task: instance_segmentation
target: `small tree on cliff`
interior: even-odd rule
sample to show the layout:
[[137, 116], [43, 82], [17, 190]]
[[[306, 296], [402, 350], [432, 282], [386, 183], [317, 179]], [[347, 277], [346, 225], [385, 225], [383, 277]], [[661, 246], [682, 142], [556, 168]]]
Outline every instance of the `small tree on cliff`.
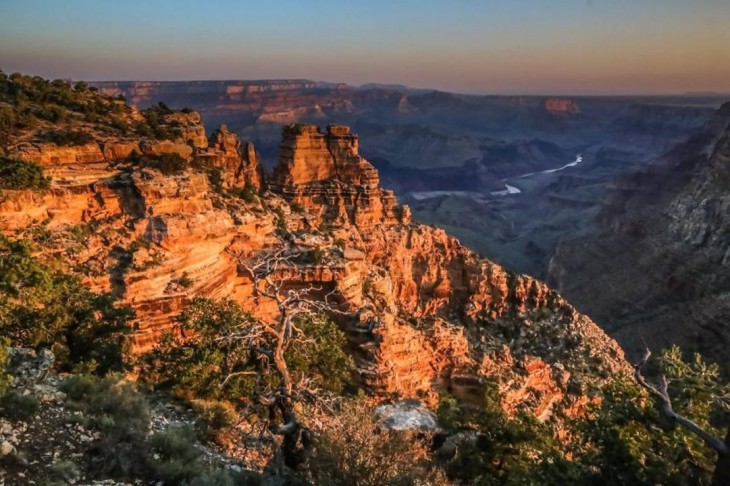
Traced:
[[178, 319], [181, 326], [180, 336], [166, 335], [153, 354], [154, 369], [182, 395], [236, 401], [252, 412], [262, 412], [268, 416], [270, 432], [283, 437], [282, 450], [285, 465], [295, 469], [301, 463], [310, 443], [310, 431], [299, 420], [295, 411], [295, 402], [302, 400], [321, 404], [327, 392], [340, 392], [350, 377], [353, 367], [352, 359], [344, 352], [345, 336], [324, 314], [338, 312], [330, 293], [318, 299], [314, 297], [320, 289], [311, 285], [297, 289], [287, 288], [277, 277], [279, 271], [309, 260], [307, 254], [282, 249], [275, 252], [265, 252], [253, 261], [242, 265], [256, 284], [254, 298], [257, 302], [269, 299], [277, 305], [278, 315], [273, 322], [263, 322], [244, 312], [238, 304], [230, 300], [216, 301], [200, 298], [194, 300]]
[[[726, 414], [730, 409], [730, 386], [719, 379], [720, 373], [717, 365], [709, 365], [704, 362], [699, 354], [695, 354], [694, 359], [689, 362], [683, 361], [679, 347], [675, 346], [660, 355], [659, 364], [663, 373], [656, 385], [645, 378], [643, 372], [652, 354], [648, 347], [641, 361], [635, 366], [634, 377], [636, 381], [654, 399], [661, 414], [673, 427], [678, 426], [703, 442], [707, 448], [701, 449], [687, 441], [686, 446], [691, 452], [698, 467], [708, 470], [707, 463], [711, 464], [713, 451], [717, 457], [712, 485], [730, 485], [730, 431], [724, 440], [718, 436], [719, 430], [710, 423], [713, 415]], [[670, 394], [670, 381], [665, 373], [669, 373], [677, 385], [675, 392]]]
[[[259, 394], [260, 403], [267, 407], [270, 421], [274, 424], [277, 420], [282, 423], [275, 432], [283, 436], [282, 451], [285, 465], [295, 470], [303, 461], [305, 452], [311, 447], [311, 432], [301, 423], [296, 414], [294, 405], [296, 401], [306, 396], [315, 397], [319, 392], [309, 376], [302, 376], [295, 382], [286, 354], [287, 350], [308, 338], [306, 332], [298, 323], [319, 319], [324, 314], [347, 314], [339, 309], [333, 299], [333, 292], [326, 293], [319, 299], [314, 296], [322, 292], [322, 288], [309, 285], [299, 288], [287, 287], [285, 281], [278, 276], [280, 271], [294, 266], [303, 258], [308, 259], [308, 255], [303, 252], [294, 252], [284, 248], [275, 251], [262, 253], [252, 264], [242, 265], [254, 281], [255, 292], [254, 298], [258, 300], [269, 299], [275, 302], [279, 313], [277, 321], [264, 328], [274, 339], [274, 347], [267, 356], [273, 361], [279, 380], [279, 387]], [[260, 338], [257, 332], [242, 333], [238, 338], [247, 342], [249, 346], [256, 345]], [[342, 365], [346, 363], [351, 367], [351, 361], [347, 358], [340, 360]]]

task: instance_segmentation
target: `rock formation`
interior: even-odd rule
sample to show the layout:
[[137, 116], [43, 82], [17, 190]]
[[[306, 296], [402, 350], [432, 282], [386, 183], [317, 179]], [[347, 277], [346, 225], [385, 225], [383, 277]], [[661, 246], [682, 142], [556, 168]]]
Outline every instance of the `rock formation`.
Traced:
[[329, 224], [342, 225], [351, 224], [363, 228], [377, 224], [395, 222], [406, 223], [410, 220], [407, 208], [397, 208], [394, 192], [381, 189], [376, 169], [358, 154], [358, 137], [350, 133], [349, 127], [330, 125], [324, 134], [314, 125], [290, 125], [284, 128], [283, 138], [280, 148], [279, 162], [269, 183], [271, 190], [281, 195], [288, 201], [299, 205], [316, 216], [318, 224], [326, 220]]
[[223, 181], [227, 187], [243, 188], [249, 183], [257, 191], [261, 189], [263, 184], [263, 174], [256, 151], [252, 143], [248, 142], [242, 144], [237, 135], [228, 131], [227, 127], [223, 125], [212, 134], [208, 142], [208, 150], [199, 152], [196, 157], [206, 166], [216, 168], [221, 171]]
[[[505, 411], [531, 410], [541, 418], [556, 417], [555, 421], [581, 413], [581, 406], [592, 399], [590, 386], [627, 369], [620, 348], [586, 317], [579, 314], [555, 292], [532, 278], [512, 273], [470, 251], [442, 230], [411, 223], [408, 208], [398, 206], [393, 193], [380, 187], [377, 170], [358, 154], [358, 138], [345, 126], [330, 126], [325, 133], [313, 126], [291, 125], [284, 130], [278, 165], [269, 181], [263, 181], [253, 147], [221, 127], [204, 145], [199, 135], [205, 132], [195, 114], [165, 114], [166, 124], [185, 129], [168, 139], [94, 135], [97, 141], [73, 160], [53, 155], [57, 148], [35, 143], [30, 151], [18, 143], [9, 143], [8, 154], [44, 163], [55, 178], [49, 191], [4, 190], [0, 204], [0, 229], [33, 239], [40, 224], [54, 236], [43, 243], [43, 251], [50, 255], [63, 252], [65, 264], [95, 290], [112, 292], [136, 311], [135, 348], [140, 353], [151, 349], [163, 331], [174, 328], [174, 318], [192, 297], [232, 298], [263, 321], [276, 314], [276, 303], [252, 299], [254, 284], [245, 266], [265, 252], [282, 249], [304, 257], [280, 267], [272, 277], [291, 288], [312, 287], [333, 294], [342, 312], [332, 316], [346, 333], [359, 370], [360, 384], [380, 400], [392, 397], [421, 398], [433, 405], [440, 391], [448, 390], [466, 401], [479, 402], [485, 381], [496, 381], [503, 391]], [[138, 167], [124, 158], [138, 147], [144, 155], [176, 153], [189, 164], [182, 171], [162, 172], [152, 167]], [[269, 188], [250, 200], [226, 189], [248, 186]], [[79, 240], [77, 227], [91, 228]], [[216, 168], [223, 187], [216, 187]]]

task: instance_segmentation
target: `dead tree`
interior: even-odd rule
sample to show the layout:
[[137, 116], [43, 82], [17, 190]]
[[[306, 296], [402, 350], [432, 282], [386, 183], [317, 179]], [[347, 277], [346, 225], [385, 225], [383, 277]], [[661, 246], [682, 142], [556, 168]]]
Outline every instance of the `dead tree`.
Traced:
[[634, 377], [638, 384], [646, 390], [656, 401], [661, 412], [665, 417], [702, 439], [706, 444], [717, 452], [718, 458], [713, 480], [713, 484], [718, 486], [730, 484], [730, 432], [724, 441], [720, 439], [690, 419], [678, 413], [674, 410], [669, 392], [669, 381], [663, 374], [658, 385], [648, 382], [644, 376], [642, 370], [651, 357], [651, 352], [647, 347], [644, 356], [640, 362], [634, 366]]
[[[276, 303], [279, 315], [276, 322], [253, 329], [244, 330], [241, 335], [230, 338], [246, 340], [250, 349], [254, 350], [264, 362], [271, 361], [280, 379], [280, 386], [275, 390], [256, 389], [259, 403], [267, 407], [272, 432], [283, 437], [282, 452], [285, 465], [295, 470], [302, 464], [311, 445], [311, 431], [298, 420], [294, 407], [295, 402], [302, 396], [317, 397], [319, 390], [306, 378], [294, 383], [284, 353], [291, 346], [309, 339], [297, 326], [298, 317], [317, 318], [323, 314], [350, 314], [338, 309], [334, 301], [334, 290], [317, 299], [324, 289], [312, 285], [296, 288], [286, 288], [285, 282], [277, 277], [278, 272], [296, 268], [298, 262], [309, 253], [283, 249], [263, 253], [252, 262], [242, 262], [241, 266], [251, 277], [254, 283], [254, 300], [270, 299]], [[275, 341], [272, 350], [265, 349], [263, 343], [266, 334]]]

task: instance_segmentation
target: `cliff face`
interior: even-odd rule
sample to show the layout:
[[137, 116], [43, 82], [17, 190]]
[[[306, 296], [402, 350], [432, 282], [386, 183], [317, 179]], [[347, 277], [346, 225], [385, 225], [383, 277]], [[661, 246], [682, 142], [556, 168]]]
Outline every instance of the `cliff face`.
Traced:
[[[618, 345], [545, 285], [526, 276], [513, 274], [471, 252], [442, 230], [411, 223], [407, 207], [399, 207], [392, 192], [381, 189], [376, 169], [358, 154], [358, 138], [346, 127], [330, 125], [325, 134], [313, 126], [288, 126], [284, 131], [278, 165], [269, 181], [263, 180], [254, 149], [221, 127], [204, 143], [201, 134], [205, 132], [196, 115], [170, 113], [165, 120], [181, 130], [177, 136], [156, 141], [142, 137], [110, 138], [94, 132], [94, 141], [73, 157], [51, 145], [32, 142], [33, 133], [21, 136], [32, 146], [9, 144], [9, 154], [44, 163], [55, 178], [48, 192], [4, 191], [0, 205], [0, 229], [34, 238], [42, 221], [50, 236], [42, 246], [47, 254], [62, 254], [69, 268], [79, 273], [91, 288], [113, 292], [137, 311], [135, 342], [137, 353], [149, 350], [163, 331], [172, 328], [175, 316], [192, 297], [233, 298], [260, 319], [269, 320], [277, 313], [274, 303], [253, 300], [254, 285], [245, 267], [263, 252], [281, 249], [313, 256], [281, 267], [274, 276], [292, 289], [312, 285], [332, 294], [344, 313], [332, 316], [349, 336], [350, 350], [356, 358], [361, 384], [379, 399], [391, 397], [422, 398], [433, 404], [439, 391], [449, 390], [467, 402], [481, 400], [485, 380], [496, 380], [503, 392], [506, 411], [531, 410], [543, 419], [576, 416], [591, 399], [591, 386], [627, 368]], [[144, 154], [176, 153], [188, 163], [185, 169], [166, 173], [124, 159], [138, 148]], [[259, 195], [239, 198], [235, 189], [248, 186], [259, 188]]]
[[655, 349], [678, 343], [683, 349], [699, 351], [726, 367], [730, 334], [727, 323], [730, 316], [730, 297], [727, 291], [730, 286], [730, 204], [728, 170], [730, 155], [728, 105], [719, 111], [703, 133], [677, 146], [643, 171], [617, 179], [611, 184], [599, 216], [604, 231], [599, 237], [561, 244], [550, 265], [549, 281], [582, 310], [595, 318], [632, 353], [643, 349], [643, 341]]
[[394, 192], [381, 189], [376, 169], [358, 154], [358, 137], [350, 133], [349, 127], [329, 125], [326, 133], [321, 133], [317, 127], [304, 125], [291, 125], [284, 128], [283, 139], [280, 149], [279, 162], [274, 171], [270, 184], [272, 190], [280, 194], [289, 201], [300, 205], [309, 212], [317, 216], [316, 225], [326, 221], [331, 224], [342, 225], [353, 224], [361, 228], [380, 223], [388, 224], [394, 222], [407, 223], [409, 219], [409, 209], [397, 207]]

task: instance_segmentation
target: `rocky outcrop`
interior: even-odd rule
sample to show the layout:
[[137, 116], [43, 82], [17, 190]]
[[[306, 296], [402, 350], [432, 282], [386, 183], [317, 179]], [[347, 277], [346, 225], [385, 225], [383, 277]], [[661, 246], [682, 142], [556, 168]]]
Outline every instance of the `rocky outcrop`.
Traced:
[[259, 192], [263, 186], [263, 172], [258, 155], [252, 143], [248, 142], [242, 143], [236, 134], [229, 132], [225, 125], [213, 132], [208, 142], [208, 149], [197, 154], [197, 159], [207, 166], [220, 169], [222, 177], [222, 182], [226, 187], [243, 188], [249, 185]]
[[363, 228], [377, 224], [394, 222], [407, 223], [409, 218], [408, 210], [398, 207], [393, 192], [380, 188], [377, 170], [358, 154], [358, 137], [350, 132], [349, 127], [329, 125], [325, 134], [318, 127], [310, 125], [290, 125], [284, 128], [283, 138], [280, 148], [279, 161], [269, 184], [271, 190], [316, 215], [318, 224], [324, 221], [336, 225], [353, 225]]

